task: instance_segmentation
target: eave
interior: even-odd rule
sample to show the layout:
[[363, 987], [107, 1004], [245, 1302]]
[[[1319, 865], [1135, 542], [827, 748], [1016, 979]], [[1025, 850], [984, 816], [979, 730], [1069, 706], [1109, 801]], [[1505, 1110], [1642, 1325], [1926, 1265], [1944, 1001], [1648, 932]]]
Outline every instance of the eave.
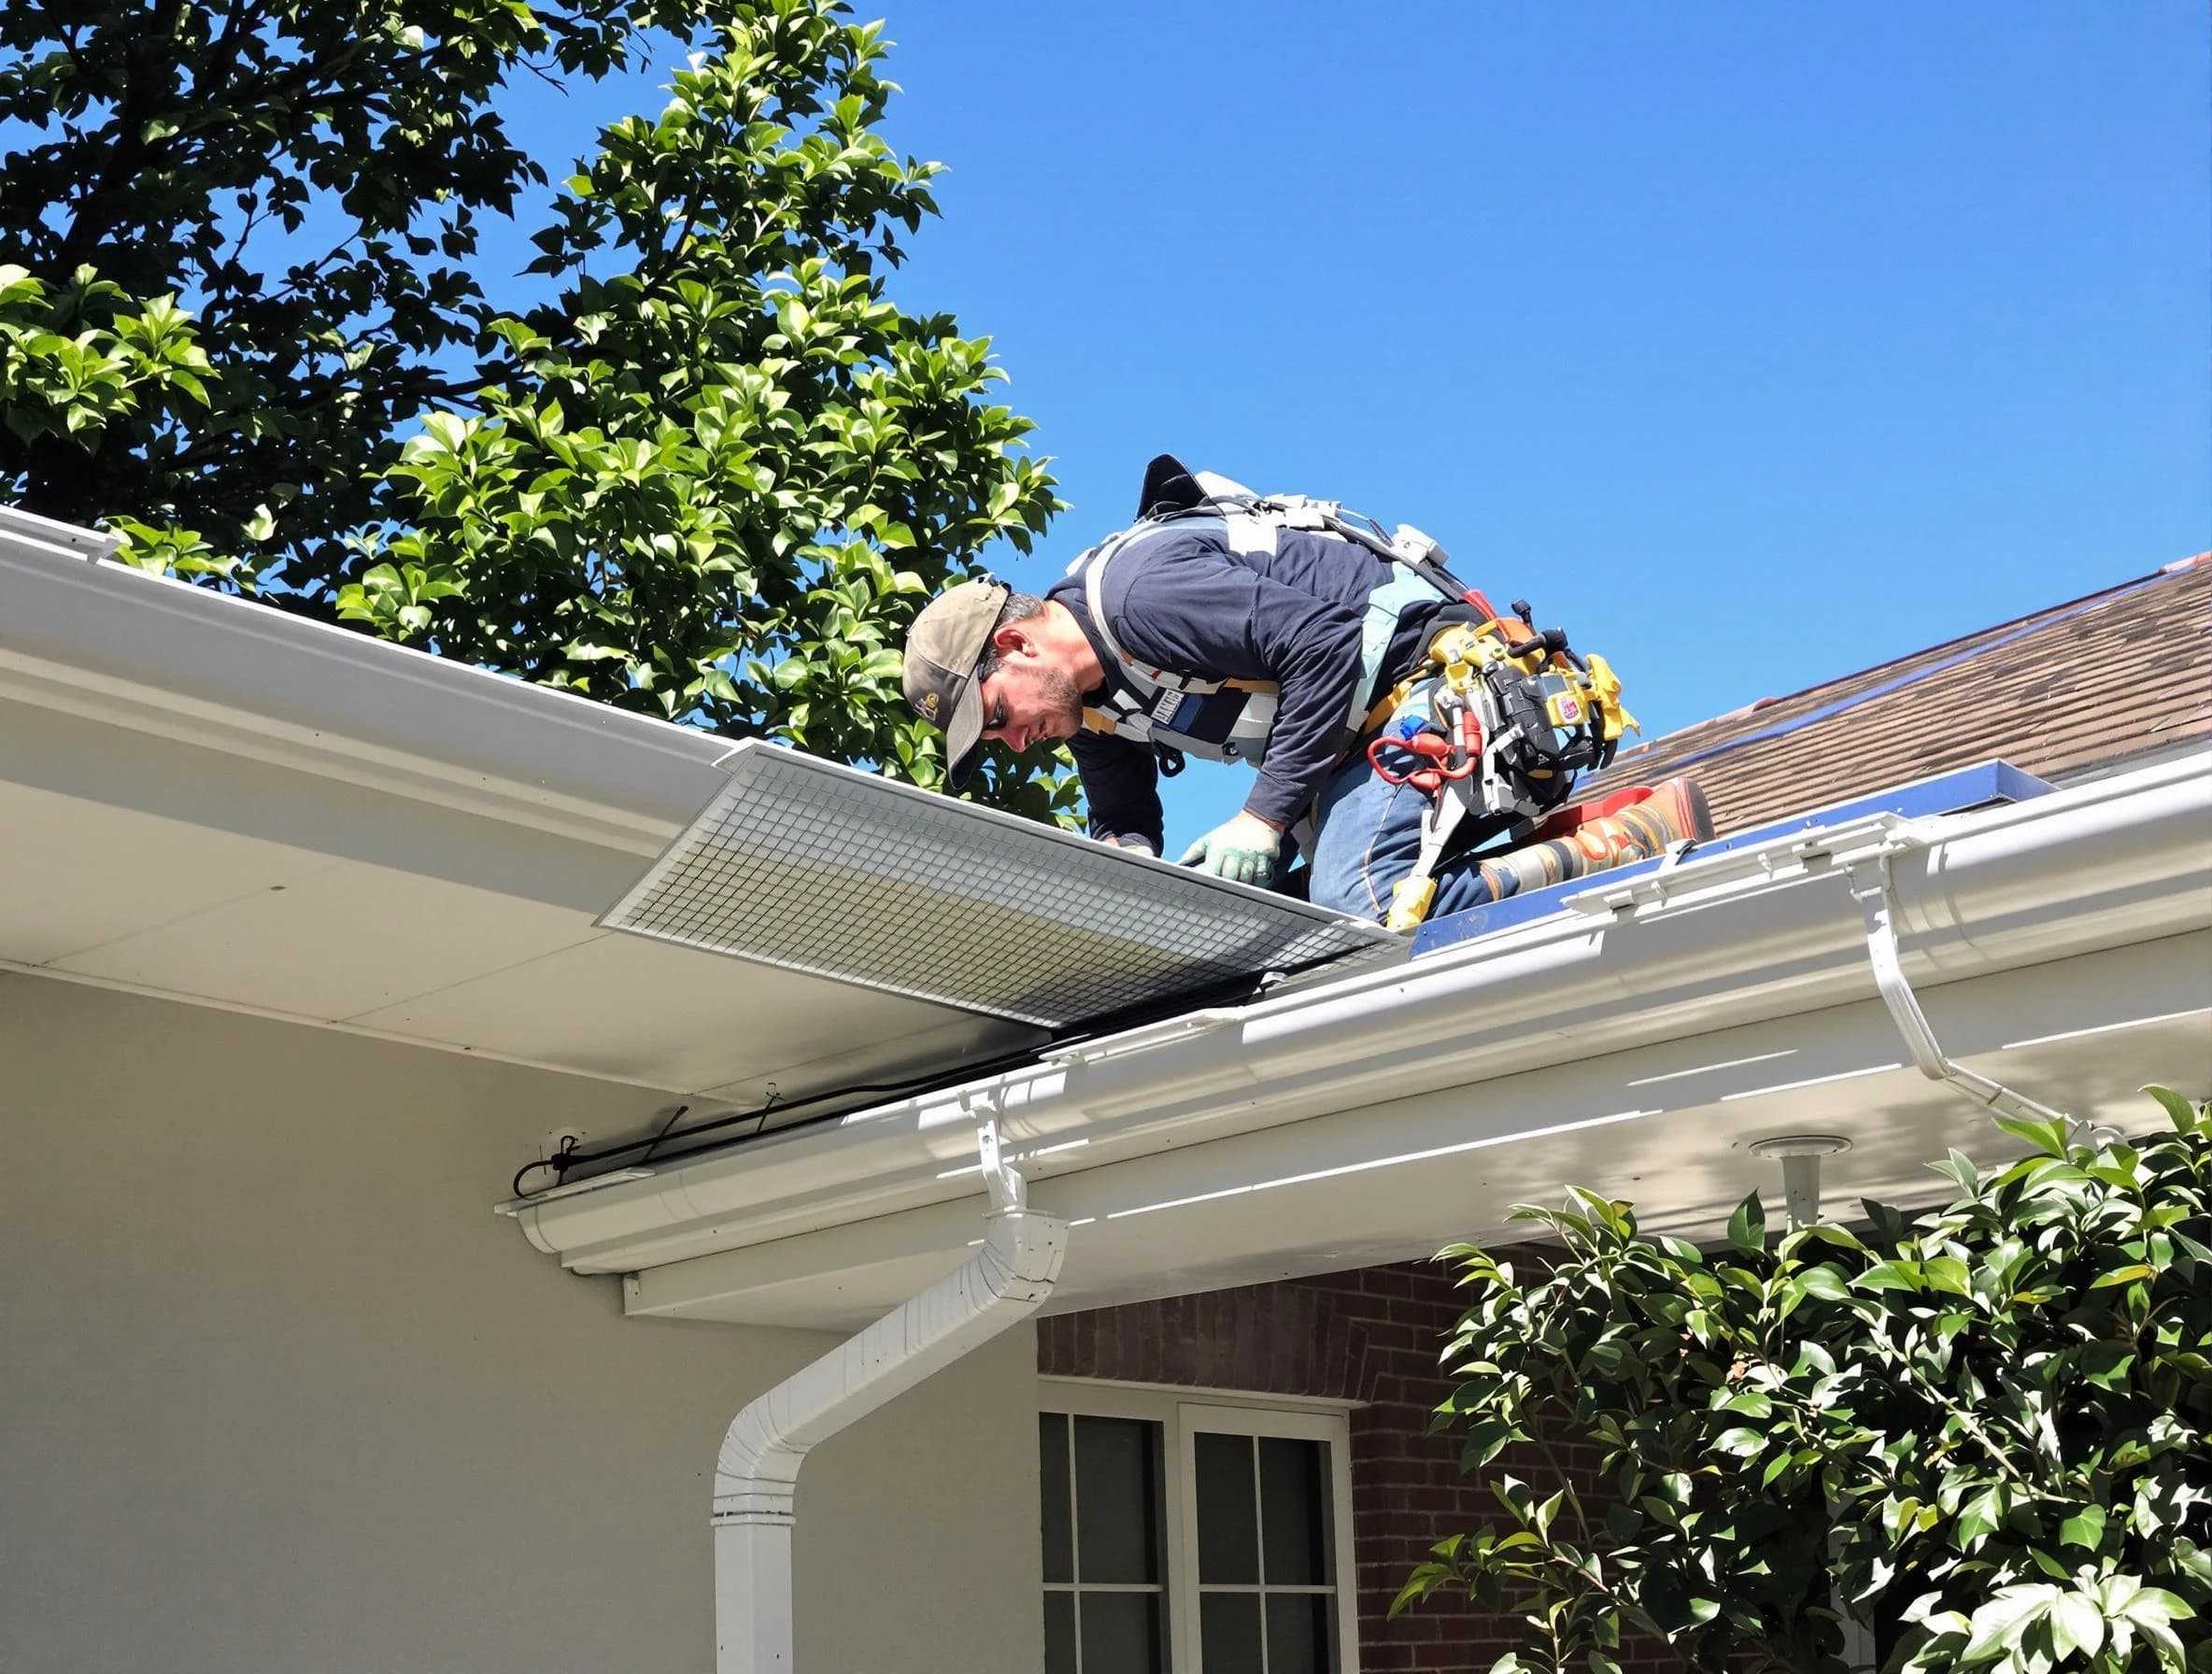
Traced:
[[2006, 1144], [1977, 1105], [1919, 1074], [1876, 990], [1851, 875], [1887, 853], [1911, 977], [1951, 1056], [2085, 1119], [2136, 1126], [2149, 1111], [2133, 1088], [2159, 1077], [2201, 1094], [2212, 1056], [2212, 757], [2202, 752], [2097, 785], [1932, 821], [1853, 821], [1679, 867], [1660, 889], [1628, 889], [1598, 914], [1569, 910], [1444, 949], [1400, 968], [1165, 1025], [951, 1092], [870, 1109], [657, 1174], [512, 1209], [534, 1242], [579, 1271], [627, 1272], [628, 1307], [640, 1313], [827, 1325], [861, 1319], [957, 1262], [972, 1231], [974, 1128], [993, 1114], [1041, 1206], [1075, 1226], [1056, 1310], [1420, 1256], [1454, 1238], [1510, 1236], [1510, 1208], [1576, 1181], [1639, 1202], [1652, 1224], [1703, 1230], [1750, 1188], [1779, 1186], [1777, 1169], [1750, 1156], [1752, 1141], [1810, 1127], [1853, 1142], [1828, 1168], [1831, 1195], [1926, 1196], [1925, 1162], [1950, 1146], [1983, 1156]]

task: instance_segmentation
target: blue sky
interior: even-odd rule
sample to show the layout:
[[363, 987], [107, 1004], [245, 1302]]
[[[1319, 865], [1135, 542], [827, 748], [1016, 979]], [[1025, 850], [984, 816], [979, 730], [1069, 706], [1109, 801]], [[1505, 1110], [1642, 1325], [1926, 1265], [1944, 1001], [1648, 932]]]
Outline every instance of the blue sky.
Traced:
[[[1005, 0], [900, 0], [888, 9], [893, 144], [943, 163], [943, 220], [925, 229], [892, 293], [909, 310], [948, 309], [994, 346], [1073, 507], [1009, 578], [1040, 583], [1128, 513], [1144, 460], [1160, 449], [1267, 488], [1326, 494], [1438, 536], [1466, 575], [1609, 655], [1652, 734], [2130, 577], [2212, 545], [2212, 207], [2207, 196], [2208, 16], [2199, 0], [1797, 6], [1709, 4], [1028, 6]], [[1196, 769], [1179, 782], [1168, 834], [1178, 843], [1241, 802], [1241, 771]]]

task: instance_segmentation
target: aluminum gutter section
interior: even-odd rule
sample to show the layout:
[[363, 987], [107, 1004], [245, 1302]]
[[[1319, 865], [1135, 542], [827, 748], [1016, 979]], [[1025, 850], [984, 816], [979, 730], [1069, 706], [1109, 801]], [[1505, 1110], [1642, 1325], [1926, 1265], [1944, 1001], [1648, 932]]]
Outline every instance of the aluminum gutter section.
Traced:
[[112, 544], [106, 537], [10, 511], [0, 517], [0, 696], [650, 857], [658, 853], [723, 781], [716, 766], [730, 741], [436, 657], [250, 601], [95, 559]]
[[1000, 1161], [994, 1125], [985, 1119], [977, 1135], [992, 1199], [981, 1248], [960, 1268], [749, 1404], [731, 1424], [719, 1452], [714, 1487], [715, 1582], [718, 1674], [790, 1674], [793, 1663], [792, 1547], [796, 1478], [810, 1449], [1035, 1312], [1050, 1298], [1067, 1247], [1067, 1223], [1027, 1208], [1022, 1178]]
[[1686, 863], [1611, 887], [1603, 878], [1553, 918], [1458, 944], [1396, 969], [1316, 985], [1245, 1007], [1209, 1012], [1087, 1045], [970, 1087], [872, 1108], [644, 1178], [509, 1208], [534, 1244], [579, 1272], [630, 1272], [972, 1195], [972, 1107], [995, 1105], [1009, 1149], [1035, 1184], [1122, 1160], [1741, 1024], [1780, 1018], [1873, 997], [1878, 990], [1850, 868], [1887, 854], [1902, 969], [1919, 989], [2212, 927], [2212, 751], [2191, 756], [2025, 802], [1909, 823], [1877, 817]]

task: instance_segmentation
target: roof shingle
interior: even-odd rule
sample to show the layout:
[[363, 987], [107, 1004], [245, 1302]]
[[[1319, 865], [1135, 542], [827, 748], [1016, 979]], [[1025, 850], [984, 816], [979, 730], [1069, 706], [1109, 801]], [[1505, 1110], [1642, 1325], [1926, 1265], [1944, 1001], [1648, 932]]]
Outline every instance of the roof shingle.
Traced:
[[1720, 835], [1996, 757], [2048, 779], [2212, 733], [2212, 552], [2132, 581], [1785, 697], [1762, 702], [1625, 751], [1585, 794], [1688, 773], [1703, 786]]

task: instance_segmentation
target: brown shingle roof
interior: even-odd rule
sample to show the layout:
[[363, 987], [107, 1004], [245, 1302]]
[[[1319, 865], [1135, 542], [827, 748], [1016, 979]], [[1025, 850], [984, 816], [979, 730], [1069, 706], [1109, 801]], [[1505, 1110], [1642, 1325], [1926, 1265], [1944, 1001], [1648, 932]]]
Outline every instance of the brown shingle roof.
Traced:
[[1626, 751], [1585, 793], [1687, 773], [1700, 781], [1722, 835], [1994, 757], [2046, 779], [2212, 733], [2212, 552], [2131, 582], [1780, 699], [1771, 699]]

